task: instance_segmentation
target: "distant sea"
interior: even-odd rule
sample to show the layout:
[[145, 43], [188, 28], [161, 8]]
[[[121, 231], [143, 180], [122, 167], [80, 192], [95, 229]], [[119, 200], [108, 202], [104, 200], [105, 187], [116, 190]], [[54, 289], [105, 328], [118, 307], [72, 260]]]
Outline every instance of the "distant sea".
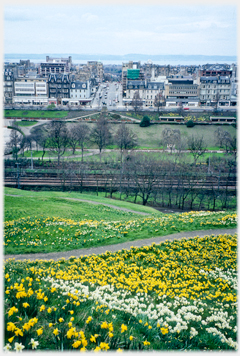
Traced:
[[132, 54], [125, 55], [121, 56], [115, 55], [94, 55], [82, 54], [84, 55], [76, 54], [4, 54], [4, 61], [12, 63], [17, 62], [21, 60], [29, 60], [34, 63], [40, 63], [46, 61], [46, 56], [57, 58], [68, 58], [68, 56], [72, 56], [72, 62], [75, 64], [86, 64], [89, 60], [99, 61], [106, 65], [110, 64], [121, 65], [126, 62], [131, 61], [140, 61], [142, 65], [150, 60], [155, 64], [164, 65], [202, 65], [207, 63], [212, 64], [216, 63], [223, 64], [223, 63], [228, 64], [237, 63], [237, 56], [216, 56], [194, 55], [154, 55]]

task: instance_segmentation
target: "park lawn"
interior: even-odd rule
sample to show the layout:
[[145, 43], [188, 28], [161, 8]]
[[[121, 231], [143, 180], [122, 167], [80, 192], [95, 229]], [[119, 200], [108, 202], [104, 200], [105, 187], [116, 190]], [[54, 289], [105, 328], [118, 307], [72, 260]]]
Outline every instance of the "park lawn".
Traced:
[[[105, 198], [105, 192], [99, 192], [97, 197], [96, 193], [88, 194], [73, 192], [40, 191], [28, 191], [5, 187], [4, 189], [5, 199], [5, 219], [10, 220], [16, 214], [15, 218], [19, 218], [23, 216], [22, 211], [24, 211], [24, 215], [33, 215], [32, 208], [27, 202], [32, 198], [36, 201], [36, 205], [37, 212], [41, 215], [47, 213], [51, 216], [56, 216], [58, 215], [63, 216], [64, 212], [66, 218], [77, 218], [84, 213], [85, 206], [84, 203], [64, 199], [69, 198], [88, 200], [99, 203], [108, 205], [112, 205], [138, 212], [143, 212], [147, 214], [161, 214], [155, 209], [129, 202]], [[56, 199], [69, 203], [68, 205], [69, 209], [66, 210], [61, 204], [52, 204], [52, 200]], [[17, 195], [14, 206], [8, 202], [8, 198], [12, 198], [7, 195]], [[115, 209], [111, 209], [113, 214], [113, 218], [119, 218], [119, 213]], [[19, 204], [19, 208], [22, 210], [15, 208], [15, 204]], [[37, 202], [39, 200], [41, 200], [41, 207]], [[126, 217], [123, 210], [123, 219], [127, 218]], [[71, 201], [73, 204], [73, 209], [71, 209]], [[108, 213], [103, 218], [108, 217]], [[86, 206], [90, 206], [86, 202]], [[18, 197], [21, 197], [20, 202]]]
[[139, 248], [134, 247], [113, 253], [107, 252], [101, 255], [94, 255], [55, 260], [19, 261], [9, 258], [4, 264], [4, 345], [5, 349], [23, 348], [27, 351], [35, 348], [39, 351], [130, 351], [198, 351], [210, 351], [237, 350], [237, 235], [222, 235], [169, 241]]
[[[176, 153], [164, 152], [161, 151], [157, 152], [152, 152], [153, 148], [148, 150], [150, 151], [148, 152], [144, 151], [142, 152], [132, 151], [133, 153], [136, 152], [136, 154], [141, 154], [142, 156], [146, 156], [153, 159], [159, 159], [171, 161], [175, 162], [176, 158], [175, 157]], [[121, 161], [121, 156], [120, 151], [116, 149], [116, 150], [110, 152], [103, 150], [101, 156], [101, 162]], [[201, 162], [205, 165], [208, 157], [212, 157], [213, 159], [216, 157], [223, 157], [225, 154], [225, 152], [218, 153], [214, 152], [206, 152], [197, 160], [197, 164]], [[100, 155], [98, 151], [97, 153], [87, 156], [83, 157], [84, 162], [100, 162]], [[193, 163], [194, 161], [193, 155], [189, 152], [185, 152], [181, 154], [181, 159], [190, 163]], [[73, 158], [74, 157], [70, 158], [73, 160], [80, 161], [82, 157], [77, 157]], [[137, 150], [139, 149], [138, 147]]]
[[[207, 147], [212, 147], [213, 143], [214, 135], [215, 130], [220, 126], [208, 125], [196, 125], [191, 128], [187, 128], [186, 125], [181, 125], [173, 124], [169, 125], [165, 124], [157, 125], [152, 125], [148, 127], [141, 127], [135, 124], [127, 124], [130, 129], [137, 135], [138, 139], [138, 144], [141, 146], [146, 146], [154, 148], [159, 148], [161, 137], [162, 132], [165, 128], [176, 129], [180, 131], [182, 139], [186, 139], [192, 135], [203, 136], [205, 140]], [[233, 126], [229, 125], [224, 125], [223, 129], [229, 132], [231, 135], [236, 134], [236, 130]], [[114, 130], [114, 127], [111, 128]]]
[[23, 127], [27, 126], [31, 126], [35, 125], [38, 121], [27, 121], [23, 120], [25, 121], [17, 121], [17, 125], [19, 126], [23, 126]]
[[67, 117], [68, 113], [68, 111], [45, 111], [37, 110], [14, 110], [8, 109], [10, 110], [4, 110], [4, 117], [17, 117], [36, 118], [63, 118]]
[[[162, 236], [181, 231], [190, 231], [216, 228], [235, 227], [237, 218], [234, 211], [210, 212], [193, 212], [178, 214], [164, 214], [149, 208], [144, 207], [150, 214], [143, 217], [137, 214], [100, 205], [72, 200], [82, 194], [78, 194], [53, 192], [49, 193], [43, 192], [21, 192], [18, 197], [5, 195], [4, 209], [5, 233], [5, 254], [13, 254], [42, 252], [43, 248], [45, 252], [52, 252], [101, 246], [157, 236]], [[114, 201], [115, 205], [123, 203], [121, 207], [131, 206], [134, 204], [124, 202]], [[4, 193], [13, 195], [16, 190], [8, 188]], [[99, 202], [110, 201], [99, 196]], [[71, 199], [66, 199], [71, 195]], [[91, 196], [89, 200], [93, 200]]]
[[[82, 154], [81, 150], [76, 150], [74, 156], [71, 149], [68, 150], [67, 149], [61, 157], [75, 156], [80, 155]], [[44, 159], [49, 159], [49, 158], [58, 160], [57, 159], [57, 153], [56, 155], [53, 151], [47, 150], [46, 151], [44, 157]], [[35, 151], [37, 150], [32, 150], [32, 156], [33, 158], [37, 158], [42, 157], [43, 151], [41, 150]], [[24, 154], [19, 154], [19, 157], [24, 157], [28, 158], [31, 157], [31, 151], [29, 150], [27, 151], [25, 151]], [[84, 152], [86, 153], [86, 149]]]

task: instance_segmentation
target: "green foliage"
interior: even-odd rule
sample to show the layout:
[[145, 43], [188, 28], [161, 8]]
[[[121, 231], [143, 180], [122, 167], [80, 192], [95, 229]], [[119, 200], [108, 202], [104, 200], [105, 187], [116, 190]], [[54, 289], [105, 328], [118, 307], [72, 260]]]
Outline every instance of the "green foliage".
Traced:
[[190, 120], [188, 122], [187, 120], [186, 126], [189, 128], [196, 126], [195, 125], [194, 121]]
[[140, 123], [140, 127], [146, 127], [150, 126], [150, 118], [148, 116], [144, 116], [142, 119], [142, 121]]
[[54, 103], [52, 103], [46, 107], [48, 108], [46, 109], [50, 109], [51, 110], [56, 108], [54, 107], [56, 107]]
[[121, 116], [118, 114], [112, 114], [112, 116], [111, 114], [112, 118], [117, 119], [121, 119]]

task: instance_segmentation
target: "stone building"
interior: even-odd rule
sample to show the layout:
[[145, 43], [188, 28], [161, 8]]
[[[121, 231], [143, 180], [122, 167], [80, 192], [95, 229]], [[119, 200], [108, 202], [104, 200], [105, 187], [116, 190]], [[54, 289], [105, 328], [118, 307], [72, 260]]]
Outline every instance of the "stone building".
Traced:
[[214, 76], [206, 77], [204, 76], [200, 78], [200, 101], [202, 105], [209, 105], [213, 106], [217, 105], [221, 106], [230, 105], [231, 93], [231, 84], [230, 77], [228, 76]]
[[57, 104], [62, 104], [62, 99], [65, 98], [70, 98], [70, 81], [69, 74], [49, 74], [48, 81], [48, 88], [49, 98], [54, 98], [57, 100]]

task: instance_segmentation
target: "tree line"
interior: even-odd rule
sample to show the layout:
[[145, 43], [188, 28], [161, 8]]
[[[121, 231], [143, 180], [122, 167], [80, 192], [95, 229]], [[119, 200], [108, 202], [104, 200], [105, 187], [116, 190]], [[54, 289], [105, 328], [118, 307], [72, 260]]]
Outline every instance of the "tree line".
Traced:
[[[125, 153], [130, 150], [137, 148], [138, 142], [138, 136], [124, 123], [120, 124], [116, 132], [113, 134], [109, 126], [109, 122], [102, 113], [99, 119], [91, 130], [87, 123], [75, 123], [68, 127], [65, 121], [55, 120], [46, 125], [36, 126], [28, 136], [24, 136], [18, 128], [16, 122], [12, 125], [15, 130], [11, 130], [10, 139], [7, 146], [8, 152], [11, 152], [14, 159], [17, 161], [18, 153], [32, 148], [34, 142], [37, 149], [40, 147], [42, 151], [42, 161], [47, 150], [51, 151], [57, 158], [59, 164], [61, 158], [67, 150], [71, 149], [73, 156], [77, 148], [81, 148], [82, 158], [82, 162], [84, 150], [89, 143], [98, 146], [101, 162], [102, 152], [109, 144], [115, 144], [119, 149], [121, 153], [121, 162]], [[162, 130], [161, 137], [159, 137], [159, 146], [173, 153], [177, 159], [184, 151], [191, 152], [195, 165], [207, 150], [208, 142], [204, 139], [203, 135], [191, 135], [187, 137], [182, 137], [180, 130], [167, 127]], [[214, 133], [213, 144], [222, 149], [228, 154], [233, 154], [236, 160], [237, 150], [237, 144], [236, 135], [232, 135], [227, 131], [222, 128], [217, 128]]]
[[[94, 174], [97, 190], [100, 179], [104, 179], [104, 190], [112, 196], [113, 192], [118, 192], [120, 199], [132, 197], [136, 203], [140, 199], [142, 204], [146, 205], [150, 201], [157, 206], [177, 207], [180, 209], [204, 207], [215, 210], [217, 205], [224, 209], [232, 204], [232, 198], [236, 196], [236, 166], [237, 150], [236, 137], [220, 127], [215, 130], [213, 143], [225, 151], [224, 157], [209, 158], [204, 163], [200, 158], [206, 153], [207, 145], [203, 136], [192, 135], [187, 138], [181, 136], [180, 130], [168, 127], [163, 130], [159, 139], [159, 144], [171, 154], [163, 158], [160, 153], [155, 157], [134, 150], [138, 143], [138, 136], [124, 123], [120, 124], [115, 134], [111, 133], [108, 121], [103, 114], [91, 130], [86, 123], [76, 123], [67, 127], [66, 122], [55, 120], [46, 125], [36, 126], [31, 135], [27, 136], [22, 135], [16, 130], [12, 130], [9, 146], [15, 162], [18, 158], [19, 149], [31, 148], [34, 141], [37, 148], [42, 150], [42, 168], [48, 164], [43, 159], [47, 149], [55, 153], [58, 162], [51, 164], [57, 171], [57, 175], [61, 180], [63, 190], [71, 181], [70, 188], [82, 191], [87, 187], [83, 184]], [[107, 162], [84, 162], [84, 149], [89, 142], [94, 143], [98, 148], [101, 159], [102, 150], [110, 143], [114, 143], [120, 150], [120, 159], [112, 159]], [[61, 159], [67, 149], [71, 149], [73, 155], [80, 146], [82, 154], [82, 162]], [[189, 160], [186, 155], [186, 151], [191, 152], [193, 160]]]

